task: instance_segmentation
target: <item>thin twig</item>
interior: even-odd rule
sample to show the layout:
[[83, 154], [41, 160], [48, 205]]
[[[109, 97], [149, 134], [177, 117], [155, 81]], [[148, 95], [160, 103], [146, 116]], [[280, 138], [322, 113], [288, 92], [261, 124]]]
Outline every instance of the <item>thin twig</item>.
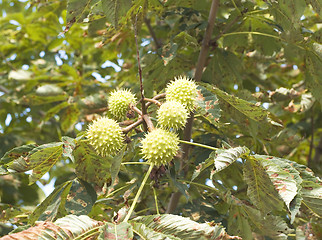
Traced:
[[157, 105], [157, 106], [161, 106], [161, 104], [158, 100], [154, 99], [145, 98], [144, 100], [147, 102], [150, 102]]
[[[200, 82], [201, 80], [202, 75], [204, 66], [207, 58], [210, 45], [211, 36], [212, 34], [216, 16], [219, 5], [219, 0], [213, 0], [212, 3], [209, 15], [207, 28], [206, 29], [201, 50], [199, 55], [197, 64], [195, 72], [194, 79], [196, 82]], [[183, 140], [188, 141], [190, 141], [192, 133], [192, 128], [194, 116], [194, 112], [193, 114], [192, 112], [188, 120], [184, 131], [184, 135]], [[185, 144], [183, 146], [183, 155], [181, 163], [181, 169], [185, 167], [184, 166], [188, 158], [189, 152], [189, 145]], [[184, 169], [185, 173], [188, 169]]]
[[[142, 70], [140, 62], [139, 50], [138, 43], [138, 35], [137, 28], [138, 12], [136, 15], [134, 27], [135, 36], [136, 50], [138, 65], [138, 69], [140, 84], [141, 99], [142, 111], [142, 115], [146, 115], [147, 113], [147, 112], [144, 99], [144, 91], [142, 75]], [[147, 123], [143, 122], [144, 130], [147, 131], [148, 129]], [[145, 119], [144, 116], [143, 119]], [[141, 7], [139, 10], [140, 11]]]
[[142, 110], [139, 110], [136, 106], [132, 105], [131, 108], [133, 110], [141, 116], [144, 114], [140, 111]]
[[155, 43], [157, 49], [161, 48], [161, 44], [157, 38], [155, 33], [150, 23], [150, 19], [144, 18], [144, 21], [147, 26], [150, 33]]
[[[167, 93], [162, 93], [160, 94], [159, 94], [153, 97], [152, 99], [156, 100], [160, 99], [165, 98], [166, 94]], [[149, 103], [146, 103], [146, 108], [147, 108], [151, 105], [153, 104], [151, 102], [147, 102]]]
[[127, 133], [136, 127], [143, 123], [143, 119], [141, 118], [139, 118], [136, 122], [122, 129], [122, 131], [125, 135]]
[[[207, 58], [210, 45], [210, 41], [213, 30], [214, 25], [220, 0], [213, 0], [211, 6], [208, 19], [208, 24], [205, 33], [200, 53], [199, 54], [198, 60], [194, 77], [194, 80], [197, 82], [201, 81], [204, 66]], [[174, 192], [171, 197], [167, 207], [166, 213], [170, 213], [175, 210], [180, 198], [181, 194], [180, 192]], [[183, 140], [190, 141], [191, 138], [194, 115], [192, 112], [188, 120], [184, 131], [184, 135]], [[188, 158], [189, 152], [189, 144], [183, 144], [183, 155], [180, 163], [180, 167], [184, 172], [185, 176], [187, 173], [187, 167], [186, 163]]]

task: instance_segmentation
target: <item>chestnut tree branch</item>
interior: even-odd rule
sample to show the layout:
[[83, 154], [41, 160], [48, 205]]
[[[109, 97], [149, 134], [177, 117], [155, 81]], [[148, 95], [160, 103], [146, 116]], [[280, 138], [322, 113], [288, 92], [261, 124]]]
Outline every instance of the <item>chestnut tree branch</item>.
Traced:
[[129, 132], [133, 129], [137, 127], [138, 126], [143, 123], [143, 118], [139, 118], [137, 121], [126, 127], [122, 129], [123, 133], [125, 134]]
[[154, 99], [145, 98], [144, 100], [147, 102], [149, 102], [153, 104], [156, 104], [157, 106], [161, 106], [161, 104], [158, 100]]
[[161, 44], [157, 38], [155, 33], [150, 23], [150, 19], [146, 18], [144, 18], [144, 21], [147, 26], [152, 38], [153, 38], [154, 41], [157, 49], [161, 48]]
[[[199, 54], [198, 60], [194, 76], [194, 80], [200, 83], [205, 63], [208, 57], [208, 52], [209, 50], [211, 37], [213, 30], [218, 9], [220, 0], [213, 0], [211, 6], [208, 19], [208, 24], [205, 32], [201, 50]], [[189, 144], [183, 144], [182, 149], [183, 153], [180, 165], [180, 169], [183, 170], [185, 175], [187, 174], [188, 168], [187, 162], [189, 154]], [[181, 194], [180, 192], [174, 192], [171, 197], [167, 207], [166, 213], [170, 213], [175, 210], [179, 201]], [[192, 132], [193, 121], [194, 117], [194, 113], [191, 113], [186, 125], [184, 132], [183, 140], [190, 141]]]
[[[151, 99], [156, 100], [160, 99], [165, 98], [166, 94], [167, 93], [163, 93], [159, 94], [155, 96]], [[146, 109], [147, 108], [151, 105], [153, 104], [150, 102], [149, 101], [146, 105]]]
[[[135, 37], [136, 50], [138, 66], [138, 70], [140, 83], [141, 101], [142, 111], [142, 115], [146, 115], [147, 114], [147, 110], [145, 105], [144, 96], [144, 91], [142, 75], [142, 70], [140, 62], [140, 57], [139, 53], [138, 40], [137, 41], [138, 35], [137, 28], [138, 12], [136, 15], [134, 27]], [[148, 129], [147, 123], [143, 121], [144, 131], [147, 131]], [[145, 120], [144, 116], [143, 119]], [[139, 10], [140, 11], [141, 7]]]

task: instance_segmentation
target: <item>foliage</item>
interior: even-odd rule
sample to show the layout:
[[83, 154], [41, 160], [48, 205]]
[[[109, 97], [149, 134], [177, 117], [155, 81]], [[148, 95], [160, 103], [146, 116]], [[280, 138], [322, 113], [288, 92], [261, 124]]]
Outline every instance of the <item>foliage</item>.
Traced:
[[[0, 5], [0, 60], [0, 183], [1, 213], [0, 232], [2, 239], [35, 238], [46, 239], [50, 236], [59, 239], [264, 239], [322, 239], [322, 183], [320, 179], [322, 155], [322, 79], [321, 4], [314, 0], [267, 1], [255, 0], [212, 1], [208, 0], [169, 1], [153, 0], [67, 0], [63, 1], [47, 0], [1, 0]], [[157, 123], [159, 106], [165, 102], [167, 85], [180, 75], [196, 80], [198, 94], [191, 114], [193, 123], [189, 119], [185, 129], [177, 132], [182, 148], [167, 165], [153, 166], [153, 161], [142, 161], [141, 142]], [[99, 156], [88, 142], [85, 132], [93, 121], [102, 116], [113, 118], [108, 108], [108, 97], [118, 89], [130, 89], [138, 102], [129, 104], [127, 113], [120, 125], [125, 136], [125, 145], [113, 156]], [[216, 14], [215, 25], [209, 43], [203, 41], [209, 32], [208, 15]], [[193, 79], [200, 68], [202, 72], [202, 79]], [[220, 2], [219, 8], [211, 8], [212, 2]], [[43, 191], [51, 185], [55, 186], [45, 195]], [[198, 68], [203, 56], [206, 63]]]

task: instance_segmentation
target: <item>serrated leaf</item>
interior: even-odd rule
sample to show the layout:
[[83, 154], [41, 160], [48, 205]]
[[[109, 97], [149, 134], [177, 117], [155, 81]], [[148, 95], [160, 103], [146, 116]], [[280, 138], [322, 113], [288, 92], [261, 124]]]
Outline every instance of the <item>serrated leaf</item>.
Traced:
[[[158, 237], [153, 239], [192, 239], [200, 240], [211, 239], [225, 239], [226, 236], [229, 239], [230, 236], [225, 232], [224, 228], [220, 225], [211, 226], [207, 223], [200, 224], [187, 218], [175, 215], [169, 214], [165, 214], [161, 215], [154, 215], [138, 217], [130, 221], [133, 227], [134, 231], [138, 232], [144, 239], [152, 239], [149, 237]], [[161, 232], [163, 234], [158, 234]]]
[[87, 15], [86, 13], [88, 12], [91, 6], [91, 2], [94, 2], [91, 0], [68, 0], [67, 3], [67, 8], [66, 21], [67, 21], [66, 25], [66, 30], [68, 30], [75, 22], [79, 22], [83, 20]]
[[177, 181], [177, 176], [175, 171], [174, 168], [171, 168], [170, 170], [170, 174], [169, 178], [170, 178], [174, 186], [185, 196], [186, 200], [189, 200], [190, 196], [188, 190], [189, 190], [186, 184], [181, 182]]
[[64, 111], [64, 112], [61, 117], [61, 126], [62, 130], [66, 132], [72, 130], [74, 126], [78, 120], [80, 114], [80, 110], [78, 108], [77, 104], [70, 104]]
[[250, 240], [254, 238], [252, 232], [257, 232], [263, 236], [267, 236], [273, 239], [286, 240], [288, 239], [288, 234], [292, 232], [285, 221], [281, 217], [268, 214], [269, 215], [264, 214], [260, 211], [252, 206], [230, 195], [228, 195], [227, 199], [230, 204], [228, 223], [228, 233], [240, 236], [245, 240]]
[[221, 115], [220, 110], [221, 112], [219, 105], [219, 101], [216, 95], [209, 91], [204, 87], [203, 86], [199, 86], [197, 87], [198, 93], [197, 104], [199, 108], [198, 111], [201, 115], [211, 123], [215, 125], [218, 122]]
[[206, 85], [206, 88], [210, 91], [218, 96], [221, 100], [226, 102], [231, 106], [244, 115], [253, 120], [258, 121], [264, 120], [267, 116], [267, 111], [260, 107], [252, 103], [239, 98], [229, 94], [217, 88], [213, 87], [209, 85]]
[[47, 111], [45, 116], [42, 120], [42, 124], [43, 123], [47, 121], [51, 118], [56, 114], [58, 113], [63, 109], [68, 106], [69, 106], [69, 103], [66, 101], [65, 101], [61, 103], [52, 108]]
[[66, 157], [70, 159], [74, 162], [74, 157], [72, 153], [76, 146], [76, 140], [73, 138], [71, 138], [67, 136], [63, 136], [61, 140], [62, 140], [63, 144], [63, 157]]
[[61, 159], [63, 151], [63, 149], [62, 144], [57, 145], [59, 146], [50, 147], [42, 149], [33, 154], [29, 157], [30, 162], [34, 163], [38, 162], [37, 166], [33, 168], [32, 174], [29, 177], [29, 184], [33, 184], [34, 183], [42, 177], [45, 173], [49, 171], [56, 162]]
[[97, 198], [95, 190], [87, 183], [83, 181], [78, 179], [74, 179], [73, 181], [69, 181], [61, 185], [54, 190], [34, 211], [31, 215], [29, 219], [29, 223], [33, 224], [36, 220], [45, 221], [51, 221], [57, 218], [70, 214], [79, 215], [88, 214], [91, 210]]
[[309, 209], [315, 213], [320, 217], [322, 217], [322, 183], [321, 181], [317, 182], [315, 182], [303, 180], [302, 187], [302, 192], [303, 202]]
[[288, 19], [292, 21], [292, 23], [296, 23], [296, 22], [300, 21], [300, 17], [302, 16], [306, 6], [305, 0], [279, 0], [278, 3], [281, 11], [282, 11], [284, 15], [288, 16]]
[[245, 215], [245, 211], [241, 205], [235, 206], [237, 205], [231, 205], [229, 212], [228, 219], [228, 224], [227, 231], [231, 234], [237, 235], [242, 237], [243, 239], [244, 240], [252, 240], [253, 238], [252, 234], [252, 230], [250, 222], [249, 223], [246, 213]]
[[[61, 201], [63, 198], [62, 196], [66, 197], [67, 194], [63, 192], [68, 192], [72, 184], [72, 181], [68, 181], [55, 188], [53, 192], [43, 201], [41, 203], [33, 212], [29, 217], [28, 222], [29, 224], [33, 224], [39, 219], [42, 214], [47, 217], [46, 220], [53, 220], [57, 214]], [[46, 211], [47, 208], [47, 213]]]
[[100, 229], [99, 226], [103, 225], [103, 223], [92, 219], [85, 215], [79, 216], [72, 215], [68, 215], [55, 221], [54, 223], [49, 221], [43, 222], [39, 222], [33, 227], [31, 227], [26, 230], [16, 233], [11, 234], [6, 236], [6, 239], [10, 240], [21, 239], [34, 239], [43, 240], [54, 239], [63, 240], [74, 239], [81, 236], [82, 237], [89, 235], [89, 236], [93, 236], [93, 233], [98, 233]]
[[275, 210], [279, 211], [283, 209], [284, 204], [278, 193], [265, 170], [261, 164], [257, 159], [250, 155], [244, 165], [243, 172], [245, 181], [248, 185], [247, 194], [249, 198], [250, 198], [252, 202], [258, 209], [264, 213], [268, 213]]
[[115, 27], [119, 26], [118, 25], [118, 23], [121, 17], [125, 15], [130, 8], [131, 8], [132, 2], [131, 0], [101, 0], [102, 2], [102, 7], [105, 14], [107, 20]]
[[111, 178], [111, 161], [107, 158], [102, 157], [97, 155], [95, 151], [83, 141], [79, 141], [74, 149], [73, 154], [75, 160], [76, 166], [76, 175], [80, 178], [88, 182], [98, 184], [96, 185], [103, 186], [105, 182], [110, 182]]
[[123, 158], [124, 153], [126, 149], [126, 146], [124, 146], [115, 157], [114, 157], [110, 160], [111, 162], [111, 176], [112, 182], [111, 184], [113, 185], [117, 177], [120, 170], [121, 165]]
[[161, 55], [163, 62], [165, 66], [173, 59], [175, 58], [177, 54], [178, 44], [174, 43], [168, 43], [167, 45], [163, 46]]
[[244, 155], [249, 153], [249, 149], [245, 147], [234, 147], [236, 148], [224, 149], [219, 149], [217, 150], [217, 154], [214, 160], [215, 170], [212, 174], [214, 174], [224, 169], [229, 166], [233, 163], [239, 158], [240, 158]]
[[302, 165], [292, 161], [284, 159], [286, 161], [292, 166], [300, 173], [300, 177], [302, 178], [302, 182], [301, 187], [302, 185], [301, 193], [302, 199], [303, 197], [302, 203], [312, 211], [321, 217], [322, 217], [322, 182], [320, 178], [314, 176], [314, 175], [313, 171], [304, 165]]
[[286, 205], [290, 211], [290, 203], [300, 191], [301, 189], [302, 180], [298, 171], [288, 163], [282, 159], [270, 156], [258, 155], [254, 155], [255, 158], [261, 162], [271, 180], [279, 194], [284, 201]]
[[194, 179], [198, 177], [201, 172], [207, 168], [213, 165], [215, 156], [216, 156], [216, 152], [214, 151], [212, 152], [211, 152], [209, 156], [205, 161], [201, 163], [197, 166], [196, 167], [193, 173], [191, 180], [191, 182], [195, 180]]
[[[44, 144], [37, 147], [32, 147], [26, 156], [24, 155], [19, 157], [7, 164], [9, 169], [13, 170], [17, 172], [24, 172], [35, 168], [41, 164], [46, 162], [47, 161], [51, 162], [56, 161], [59, 156], [59, 149], [62, 148], [62, 143], [58, 142], [55, 143], [45, 144]], [[19, 149], [18, 147], [17, 150]]]
[[98, 237], [99, 240], [112, 239], [126, 240], [130, 240], [133, 239], [133, 234], [132, 227], [129, 223], [125, 222], [121, 222], [121, 223], [117, 225], [112, 223], [107, 222], [104, 226], [102, 226], [100, 230], [100, 234]]
[[72, 183], [71, 187], [68, 194], [66, 198], [66, 203], [64, 204], [65, 210], [66, 208], [67, 213], [71, 213], [78, 216], [79, 215], [88, 214], [91, 210], [97, 198], [96, 192], [95, 191], [93, 187], [88, 183], [79, 179], [75, 179]]
[[148, 227], [144, 224], [140, 223], [132, 222], [133, 229], [138, 235], [142, 236], [142, 239], [145, 240], [151, 239], [160, 240], [179, 240], [181, 239], [175, 236], [170, 236], [161, 232], [153, 231], [155, 230]]
[[320, 94], [322, 91], [322, 70], [320, 66], [321, 66], [322, 62], [321, 57], [318, 57], [312, 53], [307, 53], [305, 62], [308, 71], [305, 72], [305, 80], [308, 87], [315, 98], [316, 100], [320, 102], [320, 103], [322, 107], [322, 95]]
[[18, 161], [18, 159], [28, 156], [30, 151], [38, 147], [36, 144], [26, 144], [28, 145], [24, 145], [17, 147], [16, 147], [5, 153], [3, 157], [0, 159], [0, 163], [1, 165], [10, 163], [10, 162], [14, 161]]

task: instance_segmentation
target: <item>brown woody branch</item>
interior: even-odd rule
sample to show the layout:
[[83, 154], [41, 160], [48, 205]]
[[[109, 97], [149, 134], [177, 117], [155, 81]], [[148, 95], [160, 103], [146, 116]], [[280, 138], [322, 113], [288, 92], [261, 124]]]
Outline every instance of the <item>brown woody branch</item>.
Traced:
[[[200, 82], [205, 64], [206, 60], [207, 60], [211, 37], [219, 5], [220, 0], [213, 0], [211, 6], [208, 19], [208, 24], [205, 33], [200, 53], [199, 54], [198, 61], [196, 67], [194, 78], [195, 82]], [[187, 162], [189, 153], [189, 144], [183, 144], [182, 148], [183, 154], [180, 165], [180, 169], [183, 170], [185, 175], [187, 174], [188, 168]], [[166, 213], [170, 213], [175, 210], [179, 201], [181, 194], [180, 192], [174, 192], [171, 197], [167, 207]], [[186, 141], [190, 141], [191, 137], [194, 115], [195, 114], [191, 113], [186, 125], [183, 138]]]

